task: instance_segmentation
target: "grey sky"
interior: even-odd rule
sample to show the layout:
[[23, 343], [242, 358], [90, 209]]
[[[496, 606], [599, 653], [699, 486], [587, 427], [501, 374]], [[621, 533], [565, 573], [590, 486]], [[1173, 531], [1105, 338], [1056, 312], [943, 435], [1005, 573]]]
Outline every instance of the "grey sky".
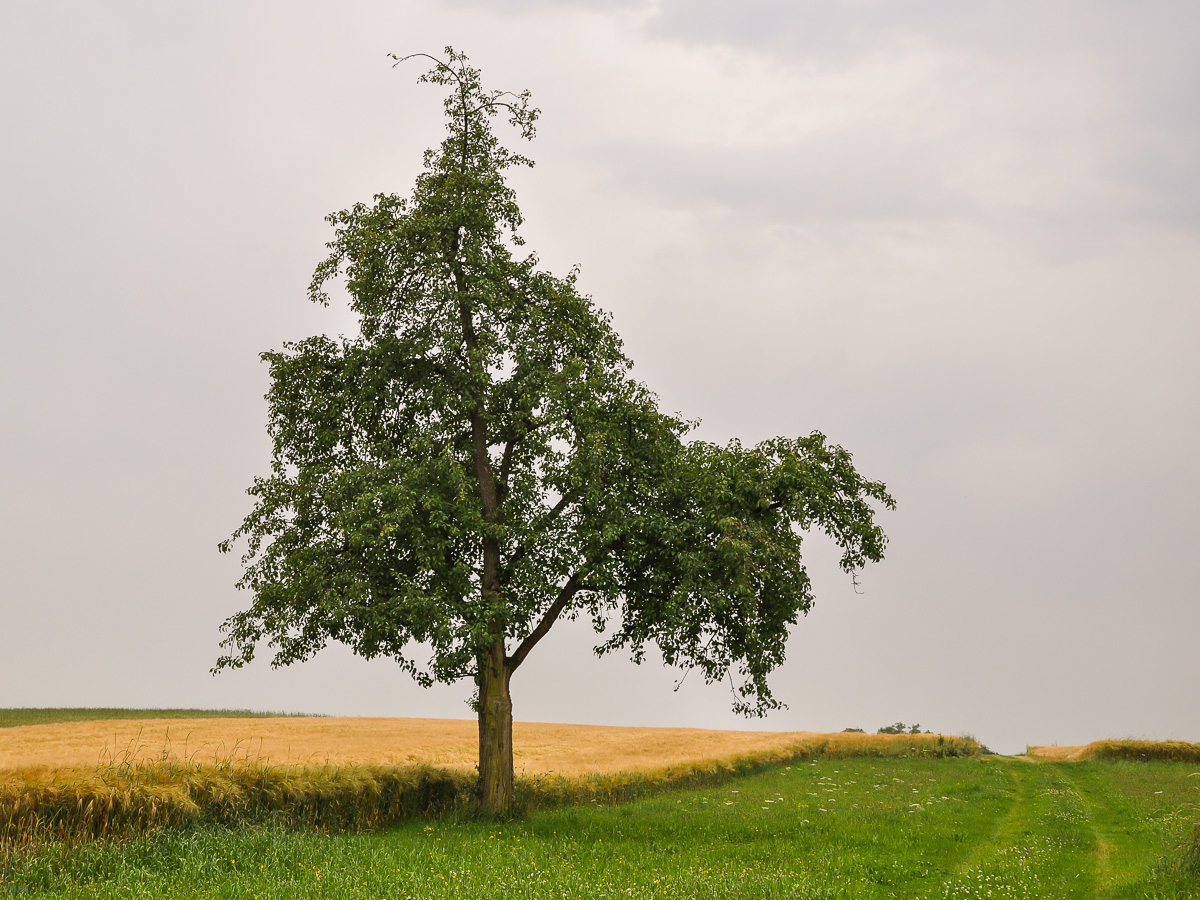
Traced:
[[[897, 496], [889, 559], [863, 573], [859, 596], [818, 538], [809, 554], [819, 604], [796, 631], [775, 692], [791, 706], [764, 727], [831, 730], [903, 720], [977, 736], [999, 750], [1127, 735], [1200, 739], [1200, 613], [1192, 568], [1199, 535], [1200, 289], [1200, 15], [1191, 3], [843, 2], [397, 3], [50, 2], [0, 10], [0, 297], [0, 705], [231, 706], [379, 715], [467, 716], [465, 687], [420, 691], [391, 667], [331, 649], [306, 666], [211, 675], [220, 621], [249, 601], [233, 589], [239, 566], [214, 550], [249, 508], [244, 488], [268, 463], [261, 351], [312, 333], [350, 330], [346, 313], [308, 305], [303, 292], [329, 233], [322, 216], [382, 191], [409, 192], [424, 148], [441, 139], [441, 94], [415, 82], [420, 64], [391, 69], [385, 54], [463, 48], [494, 88], [531, 90], [543, 113], [533, 169], [515, 177], [530, 246], [554, 272], [582, 263], [582, 284], [613, 316], [640, 374], [669, 410], [704, 420], [698, 436], [719, 440], [824, 431]], [[514, 679], [515, 715], [524, 720], [763, 727], [731, 716], [728, 690], [652, 666], [590, 658], [588, 629], [561, 625]]]

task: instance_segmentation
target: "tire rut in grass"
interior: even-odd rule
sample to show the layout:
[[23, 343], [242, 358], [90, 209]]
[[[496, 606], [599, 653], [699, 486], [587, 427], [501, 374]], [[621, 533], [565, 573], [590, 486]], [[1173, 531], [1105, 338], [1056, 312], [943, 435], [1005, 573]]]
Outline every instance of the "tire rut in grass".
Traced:
[[984, 860], [994, 854], [997, 846], [1004, 846], [1009, 842], [1005, 836], [1012, 833], [1020, 824], [1025, 807], [1025, 783], [1015, 775], [1010, 764], [1003, 763], [995, 763], [1003, 766], [1012, 786], [1013, 799], [1005, 814], [997, 819], [995, 826], [990, 835], [972, 847], [968, 855], [953, 869], [955, 878], [979, 867]]
[[1171, 869], [1166, 860], [1173, 847], [1160, 841], [1153, 817], [1146, 808], [1131, 801], [1128, 794], [1163, 793], [1155, 789], [1162, 782], [1152, 783], [1155, 763], [1136, 763], [1138, 779], [1132, 788], [1121, 776], [1124, 763], [1085, 762], [1054, 764], [1075, 786], [1089, 810], [1089, 820], [1096, 836], [1096, 898], [1107, 898], [1142, 896], [1200, 896], [1196, 888], [1178, 895], [1173, 892], [1173, 883], [1164, 869]]
[[1067, 762], [1050, 764], [1071, 782], [1087, 811], [1088, 825], [1093, 835], [1095, 847], [1095, 880], [1097, 897], [1103, 897], [1111, 894], [1114, 881], [1114, 874], [1112, 862], [1113, 852], [1115, 848], [1110, 829], [1099, 824], [1098, 819], [1109, 819], [1108, 815], [1098, 815], [1096, 795], [1082, 784], [1077, 776], [1078, 768], [1075, 764]]
[[1027, 900], [1095, 897], [1098, 836], [1089, 821], [1087, 803], [1069, 779], [1049, 765], [1032, 766], [1003, 761], [1016, 786], [1013, 805], [997, 829], [991, 841], [980, 846], [954, 876], [929, 897], [949, 899], [989, 897], [998, 900]]

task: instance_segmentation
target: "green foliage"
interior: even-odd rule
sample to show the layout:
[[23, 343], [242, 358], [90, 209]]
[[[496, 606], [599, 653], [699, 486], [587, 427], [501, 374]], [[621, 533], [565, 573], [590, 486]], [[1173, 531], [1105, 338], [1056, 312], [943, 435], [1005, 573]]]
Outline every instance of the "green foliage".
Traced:
[[889, 734], [893, 735], [906, 734], [922, 734], [919, 724], [915, 724], [908, 726], [902, 722], [898, 721], [892, 725], [880, 727], [877, 731], [878, 734]]
[[[532, 138], [537, 115], [527, 96], [484, 91], [466, 57], [450, 49], [421, 80], [447, 87], [447, 137], [429, 153], [410, 199], [388, 194], [329, 217], [337, 232], [309, 290], [313, 301], [326, 303], [328, 283], [342, 275], [361, 331], [353, 338], [314, 337], [262, 355], [270, 366], [269, 426], [274, 448], [271, 474], [249, 489], [257, 504], [230, 541], [246, 538], [244, 587], [256, 598], [251, 608], [228, 619], [221, 668], [247, 664], [262, 640], [273, 644], [275, 666], [306, 659], [332, 639], [367, 657], [390, 655], [423, 684], [477, 675], [479, 659], [500, 640], [511, 671], [559, 616], [589, 615], [598, 629], [616, 625], [598, 652], [657, 644], [669, 664], [698, 668], [711, 680], [741, 674], [738, 709], [759, 713], [776, 705], [765, 678], [783, 659], [787, 629], [813, 602], [800, 554], [801, 531], [819, 527], [838, 541], [847, 572], [882, 557], [885, 543], [871, 504], [894, 505], [882, 484], [859, 477], [847, 452], [818, 435], [765, 442], [751, 449], [680, 440], [689, 424], [658, 411], [656, 398], [634, 379], [608, 316], [577, 290], [575, 271], [561, 279], [539, 269], [536, 255], [515, 258], [521, 215], [503, 172], [530, 161], [503, 148], [491, 130], [492, 119], [503, 111], [524, 138]], [[406, 654], [413, 642], [433, 648], [425, 665]]]
[[249, 718], [299, 716], [312, 715], [307, 713], [268, 712], [243, 710], [166, 709], [87, 708], [0, 708], [0, 728], [19, 726], [107, 720], [160, 718], [178, 719], [199, 718]]

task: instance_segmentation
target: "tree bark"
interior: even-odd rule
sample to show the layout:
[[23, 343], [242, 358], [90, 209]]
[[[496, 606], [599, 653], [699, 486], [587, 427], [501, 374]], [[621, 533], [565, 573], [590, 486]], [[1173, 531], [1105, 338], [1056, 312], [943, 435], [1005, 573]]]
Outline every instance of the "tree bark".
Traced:
[[479, 744], [480, 807], [487, 813], [500, 815], [508, 813], [512, 805], [514, 796], [513, 777], [512, 707], [509, 689], [510, 672], [505, 655], [505, 646], [503, 640], [495, 643], [480, 659], [478, 712]]

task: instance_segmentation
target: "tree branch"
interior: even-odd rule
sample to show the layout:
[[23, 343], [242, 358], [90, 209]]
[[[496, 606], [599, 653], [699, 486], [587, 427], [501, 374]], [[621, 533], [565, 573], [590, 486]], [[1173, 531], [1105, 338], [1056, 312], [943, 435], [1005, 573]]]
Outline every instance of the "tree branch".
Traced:
[[574, 495], [569, 493], [562, 496], [556, 505], [547, 512], [530, 530], [530, 541], [521, 544], [509, 558], [501, 573], [503, 580], [507, 581], [511, 576], [516, 564], [526, 557], [529, 551], [530, 542], [540, 537], [544, 529], [554, 522], [574, 499]]
[[507, 660], [510, 674], [517, 669], [532, 649], [548, 632], [574, 596], [581, 589], [582, 581], [581, 573], [577, 572], [566, 583], [555, 600], [547, 610], [538, 624]]
[[509, 481], [513, 452], [518, 439], [515, 436], [507, 440], [503, 452], [500, 467], [499, 482], [503, 489], [507, 492], [509, 485]]
[[[534, 416], [530, 413], [521, 413], [517, 422], [525, 427], [519, 429], [515, 426], [498, 435], [493, 439], [489, 439], [489, 446], [497, 446], [508, 441], [520, 442], [524, 440], [554, 420], [547, 416]], [[513, 411], [509, 410], [510, 415], [518, 416]]]

